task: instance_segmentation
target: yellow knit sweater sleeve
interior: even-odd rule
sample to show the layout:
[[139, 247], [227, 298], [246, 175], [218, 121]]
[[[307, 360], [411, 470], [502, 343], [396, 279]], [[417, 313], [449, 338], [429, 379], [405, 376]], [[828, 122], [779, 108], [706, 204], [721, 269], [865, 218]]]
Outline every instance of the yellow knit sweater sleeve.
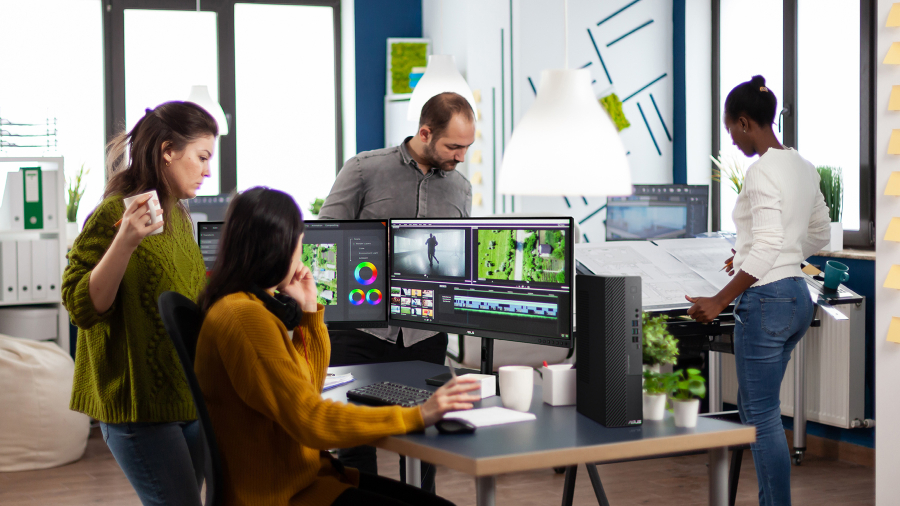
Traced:
[[283, 324], [255, 298], [229, 296], [212, 307], [203, 326], [214, 324], [217, 346], [225, 368], [238, 396], [251, 408], [280, 425], [294, 440], [306, 447], [322, 450], [338, 447], [351, 447], [371, 442], [379, 438], [422, 429], [424, 424], [418, 408], [356, 406], [322, 399], [320, 392], [325, 371], [315, 371], [328, 364], [327, 330], [323, 322], [324, 308], [320, 307], [317, 313], [306, 313], [299, 328], [307, 346], [291, 341]]

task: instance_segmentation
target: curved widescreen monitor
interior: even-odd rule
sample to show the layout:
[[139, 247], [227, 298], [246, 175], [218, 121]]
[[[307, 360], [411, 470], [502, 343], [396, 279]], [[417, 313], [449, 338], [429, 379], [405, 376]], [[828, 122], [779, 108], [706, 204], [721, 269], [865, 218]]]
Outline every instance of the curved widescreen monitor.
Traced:
[[572, 347], [573, 218], [517, 218], [418, 219], [391, 219], [390, 224], [391, 255], [390, 270], [390, 324], [398, 326], [563, 347]]

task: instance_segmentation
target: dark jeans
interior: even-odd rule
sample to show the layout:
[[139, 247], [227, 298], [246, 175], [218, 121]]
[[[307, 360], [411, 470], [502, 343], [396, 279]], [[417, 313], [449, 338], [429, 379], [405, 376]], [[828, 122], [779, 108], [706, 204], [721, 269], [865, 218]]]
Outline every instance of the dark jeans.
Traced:
[[333, 502], [331, 506], [357, 506], [361, 505], [372, 506], [455, 506], [451, 502], [412, 486], [390, 479], [367, 473], [360, 473], [360, 488], [349, 488]]
[[144, 506], [201, 506], [200, 487], [203, 477], [203, 447], [198, 420], [189, 422], [100, 424], [102, 435], [117, 462], [136, 492]]
[[[330, 366], [338, 366], [418, 360], [443, 365], [448, 343], [447, 333], [440, 333], [408, 347], [403, 345], [402, 328], [396, 343], [390, 343], [360, 330], [329, 331], [332, 347]], [[369, 446], [359, 446], [352, 448], [338, 450], [338, 457], [346, 465], [377, 476], [376, 448]], [[423, 490], [434, 493], [435, 489], [434, 481], [436, 469], [433, 465], [422, 462], [421, 475], [422, 479], [421, 484]], [[406, 471], [405, 457], [400, 457], [400, 479], [405, 483]]]

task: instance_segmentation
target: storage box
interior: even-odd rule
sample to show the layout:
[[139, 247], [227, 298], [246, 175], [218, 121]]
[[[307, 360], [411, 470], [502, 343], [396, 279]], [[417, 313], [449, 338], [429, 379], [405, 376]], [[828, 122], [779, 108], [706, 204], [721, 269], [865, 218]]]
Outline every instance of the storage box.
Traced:
[[542, 376], [542, 397], [544, 402], [553, 406], [564, 406], [576, 404], [576, 375], [577, 371], [573, 369], [571, 364], [558, 364], [541, 368]]
[[462, 378], [475, 378], [479, 380], [481, 386], [480, 390], [476, 390], [468, 393], [469, 395], [480, 396], [482, 399], [496, 395], [497, 378], [493, 375], [475, 374], [466, 374], [458, 377]]
[[43, 307], [9, 307], [0, 309], [0, 333], [13, 337], [37, 340], [55, 340], [58, 336], [58, 309]]

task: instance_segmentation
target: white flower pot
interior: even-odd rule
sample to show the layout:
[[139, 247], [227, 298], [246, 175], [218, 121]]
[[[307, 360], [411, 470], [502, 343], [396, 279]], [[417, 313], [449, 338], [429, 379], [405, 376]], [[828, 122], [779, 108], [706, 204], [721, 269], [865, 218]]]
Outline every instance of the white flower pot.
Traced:
[[839, 222], [832, 222], [830, 225], [830, 242], [821, 250], [832, 252], [843, 250], [843, 233], [842, 224]]
[[676, 427], [692, 428], [696, 427], [700, 403], [699, 399], [692, 399], [687, 401], [683, 401], [672, 399], [675, 423]]
[[643, 391], [643, 420], [663, 420], [664, 418], [666, 402], [666, 394], [648, 394]]

